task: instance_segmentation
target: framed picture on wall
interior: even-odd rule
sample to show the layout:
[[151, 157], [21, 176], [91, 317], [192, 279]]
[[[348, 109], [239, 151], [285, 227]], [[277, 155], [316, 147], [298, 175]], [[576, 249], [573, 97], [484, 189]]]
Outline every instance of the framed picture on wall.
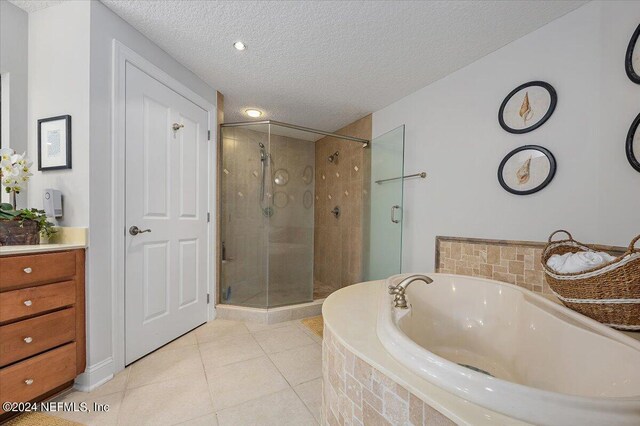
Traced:
[[38, 120], [38, 170], [43, 171], [51, 170], [72, 169], [71, 158], [71, 118], [70, 114]]
[[640, 123], [640, 113], [634, 120], [630, 128], [627, 136], [626, 147], [626, 154], [629, 162], [634, 169], [640, 172], [640, 129], [639, 131]]
[[498, 179], [501, 186], [507, 191], [516, 195], [527, 195], [535, 193], [546, 187], [554, 178], [556, 171], [556, 162], [555, 158], [551, 152], [545, 148], [535, 145], [525, 145], [514, 150], [507, 154], [500, 164], [498, 171]]
[[507, 95], [500, 107], [498, 115], [499, 123], [503, 129], [510, 133], [519, 134], [530, 132], [536, 129], [542, 125], [550, 118], [554, 111], [557, 103], [557, 95], [555, 89], [548, 83], [540, 81], [532, 81], [524, 84], [517, 87]]
[[640, 45], [639, 41], [640, 35], [640, 24], [639, 24], [632, 36], [632, 37], [628, 46], [625, 58], [625, 64], [626, 72], [629, 78], [635, 83], [640, 84]]

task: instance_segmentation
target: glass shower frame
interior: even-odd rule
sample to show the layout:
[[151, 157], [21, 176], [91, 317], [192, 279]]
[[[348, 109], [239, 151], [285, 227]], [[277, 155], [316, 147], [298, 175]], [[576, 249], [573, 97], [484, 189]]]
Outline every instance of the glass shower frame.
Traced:
[[274, 121], [257, 121], [253, 122], [221, 124], [221, 191], [220, 195], [221, 243], [219, 297], [220, 303], [265, 309], [313, 301], [315, 170], [315, 141], [323, 135], [358, 142], [367, 147], [369, 141]]

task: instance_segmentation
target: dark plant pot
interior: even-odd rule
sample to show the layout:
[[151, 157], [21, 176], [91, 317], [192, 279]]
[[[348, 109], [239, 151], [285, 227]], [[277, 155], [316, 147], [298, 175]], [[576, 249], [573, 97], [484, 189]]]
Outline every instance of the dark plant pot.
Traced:
[[25, 220], [22, 225], [19, 220], [0, 220], [0, 246], [21, 245], [36, 245], [40, 243], [40, 234], [37, 221]]

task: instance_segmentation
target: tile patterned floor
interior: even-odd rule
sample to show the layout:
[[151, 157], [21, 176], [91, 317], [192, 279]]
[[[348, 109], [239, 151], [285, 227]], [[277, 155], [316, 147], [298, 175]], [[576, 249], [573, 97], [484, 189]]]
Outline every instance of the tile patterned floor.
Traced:
[[321, 371], [321, 339], [304, 326], [299, 320], [269, 325], [216, 319], [181, 337], [131, 365], [109, 382], [89, 393], [73, 391], [58, 398], [59, 401], [109, 404], [110, 410], [105, 413], [57, 413], [61, 417], [88, 425], [162, 425], [219, 426], [278, 425], [319, 425], [322, 386]]

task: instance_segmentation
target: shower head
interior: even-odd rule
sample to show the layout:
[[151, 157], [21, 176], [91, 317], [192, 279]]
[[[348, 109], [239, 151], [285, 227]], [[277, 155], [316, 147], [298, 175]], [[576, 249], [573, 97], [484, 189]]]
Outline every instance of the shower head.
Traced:
[[258, 142], [258, 145], [260, 149], [260, 158], [263, 163], [266, 160], [267, 156], [264, 144], [260, 142]]
[[328, 160], [331, 164], [332, 163], [338, 160], [339, 153], [337, 150], [336, 152], [330, 155], [329, 154]]

